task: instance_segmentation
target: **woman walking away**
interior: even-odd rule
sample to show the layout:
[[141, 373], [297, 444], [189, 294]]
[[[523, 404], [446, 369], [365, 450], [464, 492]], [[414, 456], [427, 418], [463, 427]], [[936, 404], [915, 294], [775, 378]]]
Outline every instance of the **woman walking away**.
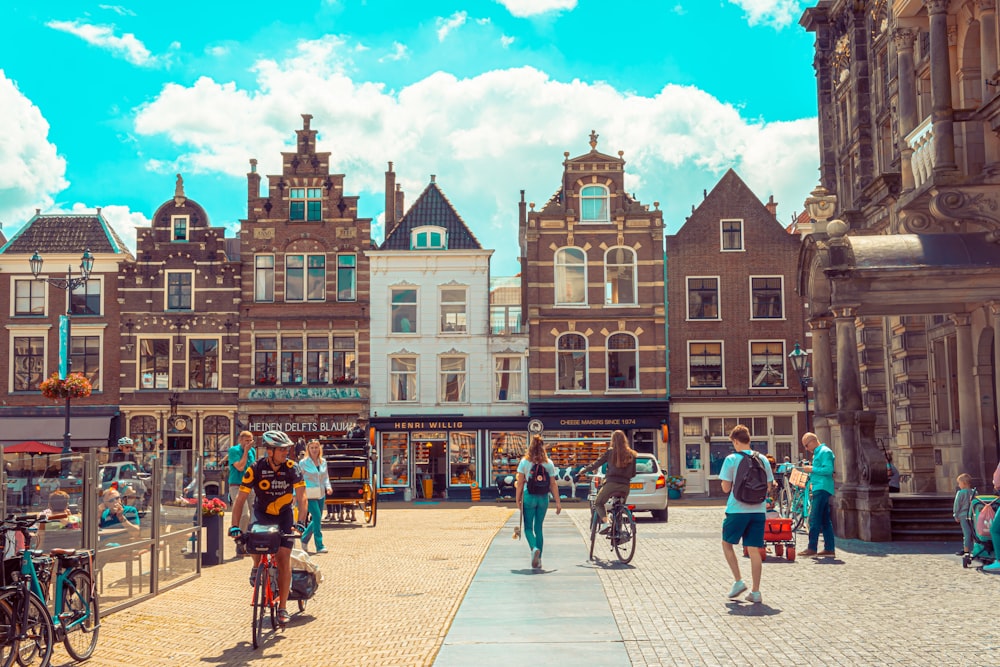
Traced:
[[321, 529], [321, 521], [324, 509], [326, 495], [332, 493], [332, 489], [329, 479], [327, 462], [322, 456], [322, 446], [318, 440], [312, 439], [306, 446], [306, 454], [298, 464], [306, 483], [306, 494], [308, 503], [309, 521], [308, 526], [301, 538], [303, 550], [308, 551], [308, 543], [311, 537], [315, 536], [316, 553], [327, 553], [323, 540]]
[[542, 526], [548, 506], [550, 492], [555, 500], [557, 514], [561, 513], [561, 503], [556, 483], [555, 466], [547, 456], [543, 439], [535, 433], [532, 437], [528, 450], [518, 465], [515, 486], [515, 495], [518, 499], [524, 523], [524, 533], [531, 551], [533, 568], [541, 568], [541, 556], [543, 548]]
[[595, 461], [583, 469], [580, 474], [587, 474], [600, 468], [604, 463], [608, 464], [604, 480], [595, 499], [595, 503], [599, 519], [603, 526], [599, 532], [606, 535], [609, 531], [606, 504], [613, 495], [621, 495], [627, 499], [630, 487], [630, 482], [636, 473], [636, 456], [637, 452], [630, 447], [625, 432], [616, 429], [612, 434], [609, 448]]

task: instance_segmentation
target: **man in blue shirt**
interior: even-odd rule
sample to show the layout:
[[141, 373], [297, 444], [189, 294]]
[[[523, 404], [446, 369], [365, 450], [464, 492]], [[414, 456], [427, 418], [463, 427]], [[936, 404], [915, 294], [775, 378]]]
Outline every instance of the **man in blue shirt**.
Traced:
[[[237, 444], [228, 449], [228, 484], [231, 507], [235, 507], [235, 500], [239, 492], [239, 488], [246, 470], [254, 465], [257, 459], [255, 446], [255, 438], [252, 432], [244, 430], [239, 435]], [[251, 497], [249, 502], [244, 505], [239, 521], [239, 526], [245, 533], [250, 522], [250, 507], [253, 501]], [[237, 554], [242, 557], [244, 553], [243, 544], [237, 544]]]
[[[819, 441], [816, 433], [808, 432], [802, 436], [802, 445], [812, 454], [812, 466], [803, 466], [803, 470], [811, 474], [810, 481], [812, 492], [812, 503], [809, 515], [808, 547], [799, 555], [808, 556], [835, 557], [835, 539], [832, 518], [831, 500], [834, 494], [834, 480], [833, 482], [835, 456], [831, 449]], [[822, 531], [824, 550], [817, 552], [819, 536]]]

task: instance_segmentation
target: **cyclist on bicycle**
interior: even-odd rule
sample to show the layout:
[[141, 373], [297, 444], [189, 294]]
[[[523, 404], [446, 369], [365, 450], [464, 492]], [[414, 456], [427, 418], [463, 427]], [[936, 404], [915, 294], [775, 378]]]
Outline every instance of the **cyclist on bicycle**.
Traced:
[[598, 517], [603, 526], [599, 534], [607, 534], [609, 530], [606, 505], [607, 501], [614, 495], [621, 495], [626, 498], [629, 492], [631, 479], [636, 475], [636, 458], [637, 452], [630, 447], [625, 432], [616, 429], [612, 434], [609, 448], [595, 461], [581, 470], [580, 475], [599, 469], [602, 464], [607, 463], [607, 469], [604, 481], [601, 485], [595, 500]]
[[[278, 526], [283, 535], [296, 531], [300, 534], [304, 531], [303, 522], [307, 515], [307, 500], [305, 492], [305, 483], [300, 470], [288, 456], [289, 451], [294, 445], [291, 439], [282, 431], [268, 431], [263, 434], [262, 441], [267, 450], [267, 456], [246, 469], [232, 509], [232, 525], [229, 531], [230, 537], [237, 538], [242, 534], [238, 521], [251, 490], [255, 493], [253, 512], [253, 523]], [[278, 571], [278, 622], [282, 625], [288, 624], [289, 616], [286, 607], [291, 581], [290, 553], [294, 543], [294, 538], [282, 537], [281, 545], [275, 557]], [[260, 555], [254, 555], [251, 582], [260, 559]], [[298, 509], [298, 522], [293, 516], [293, 503]]]

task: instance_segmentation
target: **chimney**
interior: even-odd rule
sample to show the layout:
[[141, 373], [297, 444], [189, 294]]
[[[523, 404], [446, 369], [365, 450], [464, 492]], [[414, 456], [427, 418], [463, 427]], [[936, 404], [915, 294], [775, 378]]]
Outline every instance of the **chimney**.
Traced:
[[777, 208], [778, 204], [774, 200], [773, 195], [770, 195], [768, 201], [765, 206], [773, 217], [777, 218]]
[[401, 188], [401, 185], [397, 184], [396, 186], [395, 199], [395, 203], [396, 207], [395, 212], [395, 218], [398, 223], [402, 219], [404, 208], [404, 193]]
[[519, 227], [523, 229], [526, 227], [526, 211], [525, 190], [521, 189], [520, 192], [520, 200], [518, 205], [519, 213]]
[[248, 204], [260, 197], [260, 176], [257, 172], [257, 159], [250, 159], [250, 170], [247, 175], [248, 181], [248, 189], [247, 193], [248, 197]]
[[396, 186], [395, 174], [393, 170], [393, 161], [388, 162], [388, 169], [385, 173], [385, 199], [384, 222], [384, 234], [383, 241], [395, 226], [396, 220], [395, 194]]

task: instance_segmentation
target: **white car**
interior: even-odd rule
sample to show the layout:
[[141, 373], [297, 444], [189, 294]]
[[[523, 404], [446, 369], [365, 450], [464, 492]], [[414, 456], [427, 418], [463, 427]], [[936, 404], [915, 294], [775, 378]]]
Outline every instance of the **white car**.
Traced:
[[116, 488], [127, 504], [135, 506], [141, 515], [144, 514], [150, 501], [151, 489], [150, 475], [142, 471], [133, 461], [111, 462], [101, 466], [99, 471], [100, 487], [102, 492], [110, 488]]
[[[666, 483], [666, 476], [654, 455], [645, 453], [638, 453], [636, 460], [636, 474], [631, 481], [627, 504], [634, 512], [645, 511], [651, 512], [653, 519], [664, 522], [668, 520], [668, 491]], [[603, 481], [606, 470], [606, 463], [591, 479], [591, 489], [594, 493]]]

